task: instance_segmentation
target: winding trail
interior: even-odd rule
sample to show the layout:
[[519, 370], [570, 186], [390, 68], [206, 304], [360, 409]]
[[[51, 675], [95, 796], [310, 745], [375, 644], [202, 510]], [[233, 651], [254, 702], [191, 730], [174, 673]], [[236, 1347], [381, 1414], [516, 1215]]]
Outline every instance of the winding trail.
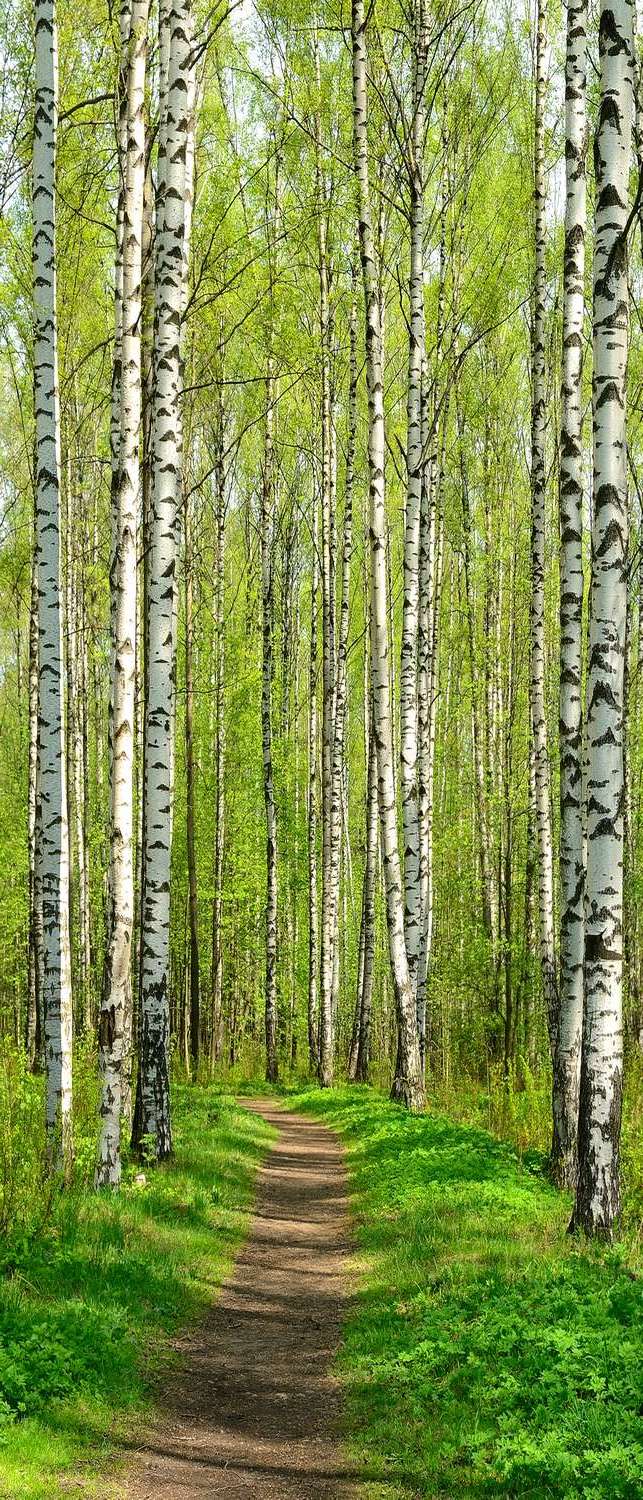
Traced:
[[347, 1264], [350, 1248], [345, 1172], [340, 1144], [327, 1127], [285, 1111], [274, 1101], [259, 1100], [247, 1103], [280, 1131], [258, 1176], [255, 1209], [248, 1238], [206, 1321], [180, 1344], [181, 1364], [165, 1393], [160, 1417], [139, 1451], [128, 1493], [130, 1500], [189, 1500], [207, 1496], [223, 1500], [356, 1500], [362, 1489], [342, 1456], [339, 1436], [340, 1392], [331, 1370], [347, 1302]]

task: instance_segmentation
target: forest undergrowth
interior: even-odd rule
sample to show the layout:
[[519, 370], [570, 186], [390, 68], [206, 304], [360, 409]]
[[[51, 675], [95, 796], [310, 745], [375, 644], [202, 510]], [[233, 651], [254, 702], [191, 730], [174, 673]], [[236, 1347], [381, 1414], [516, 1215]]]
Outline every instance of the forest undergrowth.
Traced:
[[[566, 1235], [572, 1199], [552, 1188], [546, 1177], [548, 1102], [547, 1084], [524, 1075], [520, 1089], [504, 1087], [492, 1071], [484, 1083], [432, 1084], [428, 1114], [413, 1118], [389, 1103], [381, 1089], [349, 1088], [323, 1091], [293, 1079], [280, 1090], [286, 1104], [323, 1119], [340, 1133], [346, 1147], [356, 1239], [356, 1287], [338, 1364], [346, 1395], [346, 1433], [370, 1496], [392, 1500], [501, 1496], [634, 1500], [643, 1485], [643, 1447], [640, 1441], [641, 1242], [643, 1070], [632, 1063], [628, 1071], [624, 1137], [626, 1188], [622, 1238], [611, 1246], [590, 1245]], [[145, 1170], [145, 1186], [136, 1183], [139, 1166], [128, 1161], [121, 1195], [93, 1194], [96, 1088], [91, 1057], [77, 1059], [75, 1104], [77, 1127], [74, 1184], [65, 1194], [48, 1188], [37, 1128], [44, 1082], [27, 1071], [21, 1054], [5, 1043], [0, 1066], [0, 1500], [48, 1500], [74, 1492], [108, 1495], [117, 1464], [169, 1365], [171, 1333], [198, 1320], [229, 1268], [247, 1223], [254, 1174], [273, 1132], [262, 1120], [235, 1104], [234, 1094], [273, 1092], [237, 1069], [208, 1086], [175, 1081], [176, 1154], [172, 1164]]]
[[[560, 1500], [635, 1500], [642, 1492], [640, 1341], [643, 1318], [643, 1284], [636, 1273], [637, 1237], [633, 1214], [622, 1242], [600, 1249], [567, 1236], [572, 1198], [555, 1190], [544, 1176], [542, 1153], [500, 1142], [475, 1124], [462, 1124], [440, 1112], [413, 1119], [372, 1090], [344, 1089], [298, 1093], [288, 1102], [337, 1128], [346, 1146], [356, 1230], [358, 1281], [340, 1357], [351, 1445], [374, 1500], [427, 1500], [431, 1497], [556, 1497]], [[460, 1101], [460, 1110], [474, 1116], [473, 1089], [468, 1103]]]
[[180, 1327], [197, 1322], [227, 1273], [246, 1228], [256, 1169], [273, 1133], [264, 1120], [236, 1107], [232, 1098], [209, 1088], [190, 1088], [177, 1082], [174, 1094], [175, 1155], [171, 1164], [145, 1172], [145, 1185], [136, 1182], [141, 1166], [128, 1162], [120, 1195], [95, 1194], [90, 1191], [95, 1161], [95, 1081], [89, 1066], [78, 1064], [75, 1077], [76, 1162], [73, 1187], [67, 1192], [42, 1191], [46, 1178], [40, 1157], [43, 1080], [27, 1073], [21, 1055], [4, 1048], [0, 1076], [0, 1498], [8, 1500], [50, 1500], [70, 1493], [107, 1496], [116, 1454], [144, 1414], [172, 1355], [168, 1339]]

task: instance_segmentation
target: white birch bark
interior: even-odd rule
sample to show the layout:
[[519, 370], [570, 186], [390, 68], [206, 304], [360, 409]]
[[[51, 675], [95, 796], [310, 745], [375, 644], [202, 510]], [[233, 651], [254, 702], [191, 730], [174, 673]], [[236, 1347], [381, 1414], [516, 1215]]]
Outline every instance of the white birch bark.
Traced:
[[110, 425], [111, 479], [112, 491], [112, 519], [114, 510], [114, 493], [119, 481], [121, 421], [122, 335], [123, 247], [124, 227], [124, 207], [126, 170], [128, 91], [127, 75], [128, 57], [128, 44], [131, 26], [132, 0], [121, 0], [119, 18], [120, 55], [117, 82], [116, 115], [116, 146], [118, 177], [116, 212], [116, 246], [114, 276], [114, 348], [112, 366]]
[[124, 173], [119, 463], [112, 521], [113, 549], [111, 565], [112, 613], [112, 751], [110, 773], [110, 852], [106, 963], [98, 1031], [101, 1083], [100, 1132], [95, 1185], [118, 1187], [121, 1172], [120, 1137], [123, 1068], [129, 1061], [124, 1045], [124, 1019], [130, 1004], [132, 939], [134, 915], [134, 762], [137, 600], [137, 534], [140, 478], [142, 241], [146, 146], [144, 112], [149, 0], [132, 0], [130, 28], [126, 43], [127, 66], [125, 70], [127, 105]]
[[583, 604], [582, 508], [583, 490], [582, 437], [582, 371], [583, 349], [586, 199], [586, 140], [587, 0], [568, 0], [565, 80], [566, 180], [559, 511], [560, 515], [560, 682], [559, 715], [560, 793], [560, 996], [553, 1062], [553, 1121], [552, 1166], [559, 1184], [573, 1188], [576, 1178], [578, 1111], [583, 1004], [584, 907], [582, 666]]
[[[185, 72], [185, 133], [183, 167], [183, 210], [182, 265], [180, 284], [180, 384], [182, 390], [186, 332], [186, 317], [189, 288], [189, 274], [196, 162], [196, 79], [192, 27], [192, 16], [190, 11], [186, 33], [188, 48]], [[170, 722], [170, 847], [172, 842], [174, 811], [175, 781], [177, 677], [176, 659], [179, 613], [179, 585], [178, 566], [175, 565], [173, 599], [172, 632], [174, 657], [172, 673], [172, 690]], [[178, 561], [181, 550], [181, 536], [184, 508], [181, 479], [179, 480], [175, 504], [175, 556]]]
[[223, 1047], [223, 880], [225, 836], [225, 675], [224, 593], [225, 563], [225, 484], [224, 451], [225, 419], [223, 399], [223, 354], [220, 349], [220, 380], [217, 384], [215, 435], [216, 542], [214, 610], [214, 648], [215, 664], [214, 700], [215, 772], [216, 779], [215, 808], [213, 928], [212, 937], [212, 1024], [211, 1063], [219, 1062]]
[[404, 904], [397, 828], [389, 660], [387, 591], [385, 479], [385, 449], [381, 323], [378, 280], [373, 239], [369, 173], [366, 28], [363, 0], [352, 0], [353, 108], [353, 132], [358, 205], [360, 252], [364, 287], [368, 425], [371, 636], [373, 707], [378, 769], [378, 793], [390, 960], [395, 996], [400, 1046], [400, 1069], [395, 1081], [395, 1094], [412, 1110], [423, 1109], [424, 1095], [415, 1004], [404, 939]]
[[356, 437], [357, 397], [357, 313], [354, 292], [355, 276], [349, 326], [350, 333], [349, 380], [347, 420], [348, 427], [343, 522], [342, 569], [339, 627], [337, 634], [334, 704], [332, 716], [331, 771], [329, 820], [329, 848], [324, 915], [333, 956], [331, 997], [330, 1002], [332, 1022], [325, 1052], [326, 1027], [322, 1032], [320, 1077], [325, 1086], [332, 1081], [335, 1021], [338, 1004], [339, 982], [339, 944], [337, 940], [342, 847], [344, 762], [347, 707], [347, 659], [350, 604], [351, 566], [353, 543], [353, 495]]
[[38, 571], [39, 717], [38, 752], [40, 815], [40, 881], [43, 917], [43, 976], [42, 995], [46, 1081], [46, 1127], [50, 1161], [69, 1173], [72, 1149], [72, 1006], [69, 928], [69, 849], [66, 782], [63, 648], [62, 643], [60, 430], [57, 347], [55, 186], [58, 91], [57, 27], [53, 0], [35, 0], [35, 100], [33, 156], [34, 401], [36, 434], [36, 524]]
[[[68, 644], [73, 659], [72, 676], [73, 690], [72, 703], [68, 712], [72, 713], [72, 759], [74, 782], [74, 810], [76, 853], [78, 880], [78, 907], [79, 927], [78, 931], [80, 991], [76, 1006], [82, 1013], [82, 1022], [85, 1032], [89, 1033], [92, 1023], [90, 918], [90, 885], [89, 852], [87, 836], [87, 671], [82, 540], [76, 535], [72, 540], [78, 559], [74, 568], [74, 587], [72, 593], [73, 621]], [[82, 506], [81, 477], [80, 472], [76, 498], [81, 502], [79, 509], [80, 526], [84, 524]]]
[[[332, 328], [329, 300], [329, 274], [327, 249], [326, 206], [322, 167], [321, 121], [317, 111], [315, 123], [315, 143], [321, 372], [321, 535], [322, 649], [321, 800], [322, 856], [319, 1047], [319, 1079], [323, 1087], [332, 1086], [334, 1061], [333, 988], [336, 916], [336, 894], [333, 888], [333, 751], [335, 740], [336, 669], [335, 566], [335, 523], [333, 501], [333, 412], [330, 363]], [[319, 91], [319, 50], [316, 43], [315, 54], [317, 85]]]
[[34, 545], [32, 564], [31, 591], [29, 622], [29, 668], [28, 687], [29, 721], [28, 782], [28, 810], [27, 823], [29, 870], [29, 909], [27, 1009], [25, 1033], [25, 1045], [28, 1065], [33, 1068], [37, 1060], [37, 1052], [42, 1040], [40, 1022], [40, 980], [42, 968], [42, 909], [38, 912], [36, 867], [37, 859], [37, 802], [38, 730], [38, 587], [36, 550]]
[[145, 796], [141, 965], [141, 1052], [134, 1127], [135, 1142], [150, 1140], [157, 1160], [172, 1152], [168, 1062], [169, 1034], [170, 955], [169, 946], [173, 751], [172, 721], [175, 663], [176, 510], [181, 492], [182, 458], [181, 371], [181, 323], [184, 300], [185, 170], [189, 129], [190, 73], [193, 66], [190, 0], [161, 0], [159, 27], [169, 29], [167, 104], [160, 121], [155, 283], [154, 410], [152, 426], [152, 514], [150, 519], [147, 695], [145, 710]]
[[531, 365], [532, 383], [531, 482], [531, 708], [534, 743], [536, 790], [536, 823], [539, 857], [538, 876], [541, 970], [552, 1052], [555, 1044], [558, 1004], [554, 918], [553, 849], [551, 818], [551, 786], [545, 694], [545, 539], [546, 459], [545, 450], [547, 419], [545, 374], [546, 216], [546, 183], [544, 151], [546, 77], [546, 0], [538, 0], [537, 10], [534, 163], [534, 212], [535, 264], [533, 290]]
[[627, 256], [623, 233], [627, 224], [633, 105], [633, 8], [631, 0], [602, 0], [599, 23], [600, 99], [594, 144], [596, 187], [593, 314], [593, 470], [592, 570], [587, 705], [588, 771], [585, 967], [585, 998], [579, 1118], [579, 1161], [574, 1223], [590, 1233], [610, 1233], [620, 1208], [619, 1158], [622, 1088], [623, 866], [624, 824], [624, 657], [626, 640], [627, 564], [626, 377], [628, 338]]
[[[418, 689], [418, 785], [419, 869], [421, 924], [417, 976], [416, 1002], [421, 1060], [424, 1069], [427, 1046], [427, 997], [433, 938], [433, 825], [435, 740], [437, 721], [438, 637], [442, 531], [443, 527], [441, 490], [440, 417], [437, 380], [441, 362], [446, 286], [446, 240], [448, 192], [446, 173], [443, 167], [441, 197], [441, 219], [438, 298], [436, 322], [436, 367], [430, 392], [428, 364], [423, 350], [420, 393], [422, 455], [419, 572]], [[443, 120], [443, 154], [446, 158], [445, 126]], [[446, 425], [446, 416], [442, 414], [442, 430]]]
[[261, 502], [262, 691], [261, 706], [264, 797], [266, 824], [265, 1002], [266, 1077], [269, 1082], [275, 1082], [278, 1074], [277, 1045], [277, 929], [278, 913], [277, 818], [274, 785], [272, 719], [273, 605], [274, 445], [274, 357], [269, 353], [266, 383], [266, 414]]
[[318, 823], [318, 779], [317, 764], [318, 742], [317, 682], [318, 666], [318, 632], [317, 621], [319, 582], [319, 534], [318, 505], [313, 495], [310, 651], [309, 675], [308, 762], [308, 902], [309, 924], [308, 959], [308, 1040], [310, 1064], [316, 1071], [319, 1066], [319, 1019], [318, 1015], [319, 995], [319, 944], [317, 835]]
[[419, 833], [419, 874], [422, 926], [417, 978], [416, 1007], [421, 1059], [424, 1068], [426, 1049], [426, 995], [430, 937], [429, 933], [432, 921], [432, 877], [431, 796], [432, 769], [430, 755], [431, 700], [433, 619], [436, 569], [436, 494], [431, 482], [431, 466], [427, 452], [429, 443], [428, 374], [425, 357], [422, 362], [421, 409], [422, 464], [419, 557], [418, 682], [418, 811]]
[[402, 818], [404, 842], [405, 940], [412, 986], [416, 994], [422, 919], [420, 869], [420, 839], [418, 797], [418, 654], [420, 521], [423, 467], [422, 438], [422, 369], [424, 346], [424, 189], [425, 103], [427, 43], [423, 0], [416, 1], [413, 65], [413, 115], [410, 136], [409, 172], [410, 188], [409, 348], [407, 384], [407, 483], [404, 548], [404, 585], [400, 685], [400, 750]]
[[363, 900], [363, 916], [364, 926], [358, 1043], [355, 1070], [355, 1081], [367, 1084], [369, 1075], [371, 1023], [375, 955], [375, 897], [377, 873], [378, 839], [377, 757], [371, 710], [367, 783], [367, 829]]
[[[77, 1030], [89, 1031], [91, 1023], [88, 887], [88, 869], [84, 814], [85, 771], [83, 749], [85, 704], [83, 696], [82, 503], [80, 466], [72, 461], [72, 455], [68, 448], [66, 464], [65, 548], [65, 607], [63, 636], [65, 649], [67, 694], [66, 701], [66, 739], [69, 843], [70, 847], [70, 934], [72, 961], [72, 985], [74, 993], [74, 1022]], [[77, 924], [74, 931], [75, 897], [77, 891]]]

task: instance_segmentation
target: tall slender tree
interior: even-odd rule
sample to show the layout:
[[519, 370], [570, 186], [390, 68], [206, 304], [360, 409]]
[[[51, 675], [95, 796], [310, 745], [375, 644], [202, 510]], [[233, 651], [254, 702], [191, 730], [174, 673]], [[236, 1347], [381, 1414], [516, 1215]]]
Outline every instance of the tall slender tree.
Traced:
[[215, 514], [214, 654], [215, 744], [215, 777], [214, 888], [212, 922], [212, 1003], [211, 1062], [217, 1062], [221, 1055], [223, 1043], [223, 888], [225, 837], [225, 646], [224, 615], [226, 489], [225, 482], [225, 411], [223, 395], [224, 363], [223, 343], [220, 339], [218, 376], [215, 391], [214, 460]]
[[317, 681], [318, 669], [318, 628], [317, 624], [319, 581], [319, 528], [317, 499], [313, 494], [311, 588], [308, 742], [308, 816], [307, 839], [308, 863], [308, 913], [309, 919], [307, 1011], [309, 1056], [311, 1065], [317, 1072], [319, 1067], [319, 946], [317, 837], [318, 831], [318, 772], [317, 768], [318, 744]]
[[546, 180], [545, 157], [546, 55], [547, 0], [538, 0], [536, 18], [535, 126], [534, 133], [534, 271], [532, 301], [531, 354], [532, 405], [531, 442], [531, 713], [534, 742], [536, 793], [536, 823], [539, 858], [538, 877], [541, 969], [549, 1026], [551, 1048], [554, 1053], [558, 1014], [558, 994], [554, 918], [553, 847], [551, 817], [551, 784], [545, 687], [545, 578], [546, 440], [547, 418], [545, 356], [546, 324]]
[[[320, 104], [315, 115], [315, 180], [316, 184], [319, 296], [321, 419], [321, 554], [322, 634], [321, 813], [322, 843], [319, 1051], [319, 1077], [323, 1087], [332, 1085], [334, 1068], [334, 1020], [333, 987], [336, 941], [336, 889], [337, 873], [334, 867], [334, 759], [337, 673], [336, 612], [336, 527], [333, 501], [335, 440], [331, 366], [333, 320], [331, 311], [327, 221], [328, 208], [325, 195]], [[316, 38], [315, 57], [317, 91], [321, 93], [319, 45]]]
[[27, 992], [27, 1005], [25, 1035], [25, 1047], [29, 1065], [35, 1068], [42, 1043], [40, 1006], [42, 965], [42, 910], [39, 898], [37, 870], [37, 847], [39, 836], [37, 828], [38, 779], [38, 585], [36, 548], [34, 544], [32, 561], [29, 621], [29, 675], [28, 679], [29, 713], [28, 787], [27, 828], [29, 867], [29, 906]]
[[159, 33], [168, 37], [167, 89], [162, 89], [162, 109], [159, 128], [155, 286], [154, 375], [152, 430], [152, 486], [148, 573], [147, 663], [144, 744], [144, 834], [141, 917], [141, 993], [140, 1056], [132, 1140], [139, 1149], [146, 1140], [159, 1160], [169, 1155], [172, 1147], [169, 1087], [170, 892], [173, 785], [173, 745], [172, 722], [174, 704], [175, 638], [176, 511], [180, 502], [182, 469], [181, 336], [185, 273], [185, 175], [193, 62], [190, 0], [160, 0]]
[[416, 994], [422, 920], [420, 866], [420, 836], [418, 794], [418, 656], [420, 517], [424, 466], [422, 446], [422, 375], [424, 351], [424, 195], [425, 103], [427, 60], [427, 39], [424, 0], [417, 0], [414, 13], [412, 116], [409, 143], [408, 169], [410, 194], [409, 339], [407, 387], [407, 480], [404, 555], [404, 586], [400, 682], [400, 746], [402, 819], [404, 838], [405, 939], [411, 982]]
[[553, 1170], [560, 1183], [572, 1188], [576, 1178], [578, 1113], [583, 1006], [584, 911], [582, 661], [583, 611], [583, 566], [582, 371], [583, 349], [586, 201], [586, 138], [587, 0], [568, 0], [565, 81], [566, 189], [563, 306], [563, 345], [560, 464], [560, 874], [561, 900], [560, 929], [560, 994], [553, 1060]]
[[620, 1210], [619, 1156], [623, 1076], [622, 1007], [623, 963], [624, 743], [624, 659], [626, 642], [628, 523], [626, 450], [626, 376], [628, 341], [628, 295], [626, 238], [633, 113], [633, 6], [630, 0], [602, 0], [599, 23], [600, 98], [594, 145], [596, 188], [593, 304], [593, 472], [592, 565], [587, 703], [588, 774], [587, 781], [587, 848], [584, 1015], [579, 1116], [578, 1175], [573, 1225], [592, 1233], [610, 1233]]
[[35, 0], [35, 101], [33, 154], [33, 199], [34, 397], [36, 436], [36, 472], [35, 477], [38, 608], [38, 656], [39, 716], [38, 720], [39, 872], [43, 927], [43, 970], [42, 999], [46, 1080], [46, 1123], [50, 1160], [69, 1173], [72, 1153], [72, 1006], [69, 922], [69, 850], [65, 750], [65, 692], [61, 574], [61, 486], [56, 284], [56, 214], [55, 193], [58, 104], [58, 42], [54, 0]]
[[394, 1085], [394, 1094], [412, 1110], [423, 1109], [424, 1094], [415, 1002], [404, 940], [404, 905], [397, 825], [389, 655], [385, 482], [385, 442], [383, 392], [381, 316], [378, 279], [372, 223], [369, 169], [366, 23], [363, 0], [352, 0], [353, 129], [360, 251], [364, 289], [366, 366], [368, 410], [371, 650], [374, 732], [377, 749], [379, 806], [390, 959], [395, 996], [399, 1039], [399, 1064]]
[[271, 351], [268, 356], [263, 467], [261, 479], [261, 511], [260, 526], [261, 548], [262, 650], [262, 679], [261, 712], [264, 795], [266, 822], [265, 990], [266, 1076], [269, 1082], [275, 1082], [278, 1074], [277, 1040], [277, 942], [278, 938], [277, 823], [273, 759], [272, 704], [273, 644], [273, 593], [274, 571], [273, 541], [274, 521], [274, 414], [275, 392], [274, 359]]
[[122, 1070], [129, 1060], [123, 1046], [125, 1012], [131, 1004], [131, 956], [134, 913], [134, 754], [137, 610], [136, 558], [140, 463], [141, 391], [141, 294], [145, 137], [144, 109], [148, 18], [148, 0], [131, 0], [126, 71], [127, 115], [123, 209], [123, 256], [120, 318], [121, 412], [118, 451], [118, 478], [113, 490], [111, 585], [115, 597], [112, 607], [112, 690], [111, 707], [112, 749], [110, 771], [110, 854], [107, 947], [103, 993], [99, 1022], [99, 1064], [102, 1077], [101, 1124], [96, 1180], [98, 1186], [117, 1186], [120, 1180], [120, 1122], [122, 1106]]

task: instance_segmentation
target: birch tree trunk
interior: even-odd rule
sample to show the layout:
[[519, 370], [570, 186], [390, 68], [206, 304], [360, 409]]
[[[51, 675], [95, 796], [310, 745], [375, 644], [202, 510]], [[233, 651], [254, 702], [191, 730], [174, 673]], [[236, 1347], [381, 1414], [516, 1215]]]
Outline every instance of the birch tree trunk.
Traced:
[[308, 752], [308, 901], [309, 923], [308, 964], [308, 1039], [310, 1064], [317, 1072], [319, 1065], [319, 1019], [318, 1015], [319, 995], [318, 973], [319, 966], [318, 877], [317, 841], [318, 815], [318, 781], [317, 762], [318, 740], [317, 687], [318, 659], [318, 637], [317, 618], [319, 583], [319, 535], [318, 506], [313, 495], [313, 517], [309, 685]]
[[191, 1066], [196, 1079], [200, 1052], [200, 974], [198, 920], [198, 891], [197, 887], [194, 728], [194, 672], [193, 657], [194, 599], [191, 497], [186, 490], [184, 501], [184, 594], [185, 616], [185, 744], [186, 766], [186, 818], [188, 873], [189, 960], [189, 1033]]
[[137, 1148], [147, 1139], [159, 1161], [172, 1151], [168, 1062], [170, 970], [169, 938], [173, 751], [172, 718], [175, 665], [174, 629], [176, 557], [176, 514], [181, 492], [182, 458], [181, 367], [181, 323], [184, 304], [185, 170], [189, 123], [192, 30], [189, 0], [160, 0], [159, 29], [169, 28], [167, 103], [160, 120], [155, 292], [154, 402], [152, 429], [152, 487], [149, 550], [148, 656], [144, 751], [145, 834], [143, 860], [140, 1057], [133, 1136]]
[[[114, 273], [114, 346], [112, 364], [110, 422], [110, 435], [112, 519], [116, 510], [116, 494], [120, 477], [121, 408], [122, 375], [122, 314], [124, 223], [124, 207], [126, 183], [129, 41], [131, 28], [132, 0], [121, 0], [119, 18], [120, 55], [116, 91], [116, 149], [118, 173], [118, 187], [116, 211], [116, 243]], [[113, 648], [113, 621], [110, 619], [110, 642]], [[109, 606], [114, 609], [115, 597], [112, 593]], [[111, 751], [111, 724], [110, 720], [110, 755]]]
[[149, 0], [132, 0], [130, 30], [126, 43], [127, 59], [126, 80], [127, 112], [123, 214], [123, 250], [121, 316], [121, 404], [118, 473], [113, 492], [111, 583], [112, 597], [112, 666], [110, 800], [110, 850], [107, 946], [102, 1003], [99, 1020], [99, 1065], [102, 1087], [100, 1112], [101, 1124], [95, 1185], [117, 1187], [121, 1176], [120, 1141], [123, 1065], [129, 1062], [123, 1046], [125, 1015], [131, 1004], [131, 958], [134, 911], [134, 756], [137, 604], [136, 571], [140, 467], [141, 393], [141, 296], [143, 205], [145, 170], [145, 135], [144, 112]]
[[38, 750], [38, 586], [36, 548], [34, 544], [32, 567], [29, 624], [29, 676], [28, 680], [29, 708], [28, 814], [29, 898], [28, 965], [27, 1009], [25, 1035], [25, 1046], [28, 1064], [33, 1069], [36, 1065], [42, 1039], [40, 1023], [40, 981], [42, 965], [42, 936], [41, 925], [42, 911], [38, 912], [36, 864], [37, 852], [37, 812], [38, 790], [37, 786]]
[[[322, 859], [319, 1057], [319, 1079], [323, 1087], [332, 1086], [334, 1063], [333, 984], [337, 902], [333, 882], [333, 767], [335, 735], [336, 675], [335, 524], [333, 500], [333, 409], [331, 385], [331, 317], [329, 305], [329, 274], [327, 248], [326, 207], [322, 167], [321, 123], [318, 111], [315, 127], [316, 183], [318, 234], [320, 344], [321, 354], [321, 436], [322, 458], [321, 499], [322, 669], [322, 737], [321, 780]], [[317, 85], [319, 90], [319, 50], [316, 44]]]
[[278, 1075], [277, 1048], [277, 985], [276, 981], [278, 902], [277, 867], [277, 824], [273, 766], [272, 710], [273, 608], [274, 448], [274, 374], [273, 357], [269, 354], [266, 384], [266, 413], [261, 502], [262, 654], [262, 685], [261, 708], [264, 795], [266, 822], [266, 908], [265, 931], [265, 1015], [266, 1077], [269, 1082], [275, 1082]]
[[624, 657], [626, 638], [627, 570], [626, 372], [628, 340], [628, 293], [626, 248], [623, 235], [627, 222], [633, 103], [632, 0], [602, 0], [599, 25], [600, 100], [594, 145], [596, 187], [593, 318], [593, 517], [587, 717], [588, 773], [585, 962], [585, 998], [580, 1091], [577, 1192], [572, 1224], [591, 1234], [610, 1233], [620, 1209], [619, 1155], [622, 1095], [622, 1059], [624, 724]]
[[554, 921], [553, 854], [551, 816], [551, 793], [545, 689], [545, 472], [546, 408], [545, 369], [545, 306], [546, 284], [545, 247], [546, 219], [546, 186], [544, 152], [546, 75], [546, 0], [537, 1], [534, 175], [534, 209], [535, 265], [533, 291], [531, 368], [532, 378], [531, 485], [531, 708], [534, 743], [536, 790], [536, 822], [539, 857], [538, 877], [541, 967], [551, 1046], [553, 1055], [557, 1028], [558, 1002]]
[[223, 374], [223, 360], [221, 352], [221, 372], [216, 395], [215, 450], [216, 534], [214, 616], [215, 648], [215, 774], [216, 778], [215, 807], [213, 929], [212, 934], [212, 1026], [211, 1063], [219, 1062], [223, 1047], [223, 876], [225, 837], [225, 645], [224, 626], [225, 500]]
[[582, 512], [583, 488], [582, 453], [582, 368], [583, 350], [586, 196], [585, 164], [587, 123], [586, 116], [587, 0], [567, 0], [566, 87], [566, 199], [563, 302], [563, 356], [561, 406], [560, 511], [560, 688], [559, 711], [560, 795], [560, 996], [553, 1062], [552, 1112], [553, 1116], [552, 1167], [559, 1185], [573, 1188], [576, 1179], [578, 1114], [583, 1008], [584, 910], [582, 665], [583, 601]]
[[424, 1071], [426, 1049], [427, 978], [432, 921], [432, 787], [433, 771], [430, 752], [433, 619], [435, 604], [436, 570], [437, 496], [431, 482], [432, 469], [427, 453], [429, 443], [428, 388], [428, 370], [423, 359], [421, 398], [422, 403], [421, 426], [423, 460], [422, 464], [419, 563], [418, 678], [418, 785], [419, 871], [422, 926], [418, 967], [416, 1009], [421, 1060]]
[[[350, 604], [351, 565], [353, 542], [353, 497], [357, 407], [357, 318], [354, 275], [353, 280], [353, 296], [349, 321], [350, 337], [348, 410], [347, 415], [348, 430], [346, 464], [342, 552], [342, 575], [339, 630], [337, 634], [334, 698], [331, 727], [331, 774], [328, 842], [327, 886], [324, 901], [324, 917], [328, 939], [332, 950], [333, 964], [330, 980], [330, 1002], [325, 998], [331, 1013], [331, 1027], [322, 1027], [321, 1043], [320, 1080], [325, 1087], [332, 1082], [335, 1022], [337, 1011], [339, 987], [339, 945], [337, 937], [341, 865], [344, 756], [347, 704], [347, 659]], [[330, 605], [334, 611], [334, 597]]]
[[369, 1074], [371, 1022], [375, 952], [375, 896], [377, 873], [378, 825], [377, 755], [371, 709], [367, 788], [367, 830], [363, 901], [363, 916], [364, 928], [358, 1044], [355, 1071], [355, 1082], [367, 1083]]
[[402, 820], [404, 841], [405, 940], [411, 983], [416, 996], [422, 918], [420, 870], [420, 839], [418, 797], [418, 661], [420, 525], [423, 465], [422, 436], [422, 374], [424, 347], [424, 193], [425, 103], [427, 43], [423, 0], [417, 0], [414, 43], [413, 113], [410, 141], [409, 175], [410, 182], [409, 348], [407, 386], [407, 483], [404, 552], [404, 584], [400, 684], [400, 749]]
[[486, 934], [493, 946], [493, 891], [483, 741], [478, 692], [475, 617], [475, 602], [473, 586], [471, 549], [472, 527], [468, 472], [466, 460], [464, 422], [460, 403], [456, 400], [456, 408], [460, 469], [463, 530], [463, 563], [471, 687], [472, 746], [473, 755], [476, 809], [479, 843], [483, 925]]
[[360, 251], [364, 287], [368, 425], [371, 632], [371, 648], [374, 732], [377, 749], [379, 805], [390, 959], [395, 996], [400, 1048], [400, 1069], [394, 1085], [395, 1094], [412, 1110], [421, 1110], [425, 1104], [415, 1004], [404, 939], [404, 905], [397, 829], [390, 684], [387, 597], [384, 410], [383, 405], [381, 320], [372, 226], [369, 170], [366, 28], [363, 0], [352, 0], [353, 132], [358, 208]]
[[35, 103], [33, 153], [33, 203], [34, 399], [36, 437], [36, 531], [38, 587], [39, 709], [38, 762], [40, 810], [40, 880], [43, 920], [43, 978], [42, 995], [46, 1081], [46, 1124], [49, 1161], [69, 1175], [72, 1152], [72, 1006], [69, 928], [69, 845], [67, 811], [61, 581], [61, 485], [56, 296], [55, 176], [58, 103], [57, 27], [53, 0], [35, 0]]
[[87, 746], [88, 678], [86, 644], [83, 556], [84, 552], [84, 523], [81, 466], [77, 464], [77, 496], [79, 503], [79, 518], [83, 534], [71, 539], [77, 551], [77, 561], [73, 594], [73, 623], [70, 635], [70, 648], [73, 654], [73, 697], [72, 758], [74, 778], [74, 803], [79, 902], [79, 953], [80, 995], [77, 1005], [82, 1017], [82, 1027], [88, 1035], [93, 1023], [91, 985], [90, 886], [90, 875], [87, 819], [88, 787]]

